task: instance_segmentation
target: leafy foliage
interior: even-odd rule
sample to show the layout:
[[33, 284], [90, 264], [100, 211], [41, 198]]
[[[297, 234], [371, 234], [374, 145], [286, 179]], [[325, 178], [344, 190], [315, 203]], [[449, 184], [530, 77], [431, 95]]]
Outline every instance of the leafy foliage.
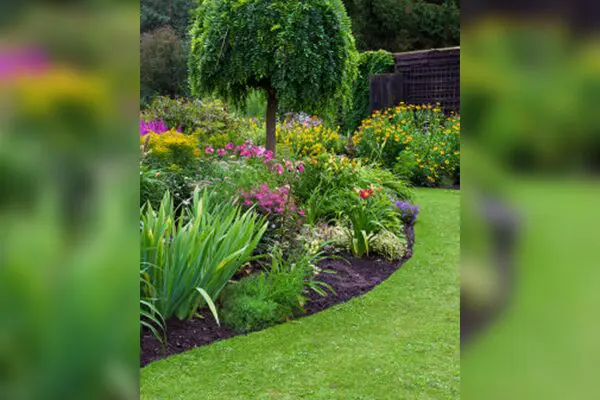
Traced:
[[425, 105], [406, 105], [402, 104], [397, 107], [388, 109], [382, 112], [376, 111], [371, 118], [366, 119], [352, 138], [353, 144], [357, 155], [408, 176], [417, 185], [434, 186], [442, 184], [452, 184], [457, 179], [460, 162], [460, 116], [452, 114], [447, 116], [442, 113], [439, 106]]
[[140, 41], [140, 86], [141, 94], [143, 98], [150, 98], [157, 95], [176, 96], [182, 95], [186, 93], [187, 65], [186, 66], [187, 54], [182, 41], [169, 26], [165, 26], [154, 31], [142, 34]]
[[286, 110], [312, 112], [321, 111], [350, 97], [350, 85], [356, 73], [356, 53], [349, 20], [341, 0], [318, 0], [310, 1], [284, 0], [206, 0], [199, 6], [191, 33], [192, 42], [189, 63], [191, 89], [194, 95], [216, 94], [233, 102], [244, 103], [251, 88], [275, 89], [280, 107]]
[[398, 261], [405, 255], [407, 243], [403, 235], [398, 235], [388, 230], [383, 230], [376, 234], [371, 238], [370, 247], [373, 252], [383, 257], [389, 261]]
[[207, 304], [216, 316], [214, 301], [231, 278], [244, 263], [248, 262], [267, 227], [266, 223], [251, 211], [244, 212], [230, 203], [215, 203], [206, 191], [195, 193], [191, 209], [185, 209], [181, 218], [176, 219], [176, 212], [170, 195], [167, 191], [158, 212], [148, 205], [140, 209], [140, 265], [147, 268], [146, 274], [153, 293], [146, 293], [151, 303], [164, 319], [174, 316], [183, 319], [192, 317], [200, 306]]
[[353, 84], [352, 99], [352, 106], [342, 115], [343, 129], [344, 132], [354, 132], [359, 126], [361, 121], [369, 116], [370, 104], [370, 83], [369, 79], [370, 75], [389, 73], [393, 72], [394, 62], [392, 54], [382, 49], [377, 51], [369, 51], [360, 53], [358, 64], [358, 75]]
[[348, 13], [352, 17], [354, 35], [357, 41], [357, 45], [360, 50], [372, 50], [383, 49], [394, 52], [443, 47], [459, 45], [460, 41], [460, 8], [458, 0], [441, 0], [437, 1], [417, 0], [344, 0]]
[[180, 129], [183, 133], [190, 134], [194, 133], [209, 137], [231, 131], [238, 134], [240, 120], [233, 115], [228, 110], [227, 106], [218, 100], [202, 100], [174, 99], [167, 97], [157, 97], [142, 114], [143, 120], [160, 120], [165, 122], [167, 126]]
[[239, 332], [247, 332], [265, 328], [284, 321], [302, 311], [305, 300], [304, 292], [306, 287], [312, 288], [321, 294], [325, 295], [323, 288], [314, 279], [314, 269], [317, 263], [322, 257], [321, 253], [312, 254], [294, 255], [285, 260], [280, 249], [276, 248], [271, 255], [271, 264], [267, 271], [244, 279], [238, 283], [231, 286], [224, 292], [224, 299], [221, 311], [224, 323]]
[[170, 25], [179, 37], [183, 39], [187, 34], [190, 16], [197, 1], [191, 0], [141, 0], [140, 9], [140, 31], [143, 33], [151, 31], [163, 26]]

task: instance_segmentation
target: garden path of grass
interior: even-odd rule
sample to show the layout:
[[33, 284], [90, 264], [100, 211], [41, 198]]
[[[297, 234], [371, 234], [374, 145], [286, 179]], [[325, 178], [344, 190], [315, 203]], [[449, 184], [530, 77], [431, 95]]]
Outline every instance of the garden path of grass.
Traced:
[[246, 336], [242, 336], [190, 351], [149, 365], [141, 371], [141, 399], [259, 400], [276, 399], [378, 400], [383, 399], [459, 399], [460, 387], [459, 307], [460, 297], [459, 254], [460, 248], [460, 191], [418, 189], [416, 201], [422, 208], [416, 230], [415, 255], [405, 266], [368, 294], [314, 315]]

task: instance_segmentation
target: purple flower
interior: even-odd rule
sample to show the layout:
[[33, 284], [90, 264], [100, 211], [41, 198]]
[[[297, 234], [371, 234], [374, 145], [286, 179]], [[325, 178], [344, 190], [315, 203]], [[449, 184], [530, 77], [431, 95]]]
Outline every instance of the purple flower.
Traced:
[[414, 224], [418, 216], [420, 210], [418, 206], [410, 203], [406, 201], [399, 200], [395, 202], [395, 204], [399, 211], [401, 215], [403, 221], [409, 224]]
[[[156, 120], [148, 121], [140, 120], [140, 136], [144, 136], [150, 133], [161, 134], [169, 131], [169, 129], [164, 121], [160, 120]], [[181, 132], [179, 128], [176, 131]]]

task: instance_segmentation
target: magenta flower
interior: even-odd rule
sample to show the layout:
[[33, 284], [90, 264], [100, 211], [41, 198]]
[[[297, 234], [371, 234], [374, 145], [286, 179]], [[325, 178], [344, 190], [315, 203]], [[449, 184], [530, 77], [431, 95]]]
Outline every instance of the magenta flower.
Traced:
[[222, 157], [226, 155], [226, 150], [224, 149], [218, 149], [217, 153], [219, 157]]
[[297, 166], [297, 171], [300, 173], [304, 173], [305, 169], [304, 165], [303, 163], [299, 163]]
[[302, 217], [304, 217], [306, 215], [304, 210], [298, 210], [298, 214]]
[[209, 146], [208, 145], [205, 149], [205, 153], [208, 155], [210, 155], [214, 154], [215, 151], [213, 147]]
[[233, 150], [235, 146], [234, 145], [233, 143], [229, 143], [225, 145], [225, 149], [229, 151]]
[[278, 163], [273, 166], [273, 168], [276, 172], [278, 175], [282, 175], [284, 171], [284, 169], [282, 165]]
[[164, 121], [160, 120], [156, 120], [148, 121], [140, 120], [140, 136], [144, 136], [150, 133], [161, 134], [167, 132], [169, 129]]

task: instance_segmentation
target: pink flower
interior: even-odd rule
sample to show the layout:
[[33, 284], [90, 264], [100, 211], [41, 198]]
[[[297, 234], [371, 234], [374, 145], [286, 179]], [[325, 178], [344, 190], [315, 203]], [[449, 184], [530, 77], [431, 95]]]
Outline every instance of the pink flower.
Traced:
[[306, 215], [304, 210], [298, 210], [298, 214], [302, 217], [304, 217]]
[[264, 157], [265, 161], [267, 161], [267, 162], [272, 160], [274, 155], [273, 156], [273, 152], [269, 150], [267, 150], [266, 152], [265, 150]]
[[253, 204], [252, 201], [248, 200], [245, 200], [244, 203], [246, 206], [251, 206]]
[[218, 156], [222, 157], [226, 155], [226, 150], [224, 149], [218, 149], [217, 154], [218, 152]]
[[280, 164], [275, 164], [273, 168], [277, 173], [278, 175], [282, 175], [284, 170], [283, 166]]
[[208, 156], [209, 155], [213, 154], [215, 150], [214, 149], [213, 147], [209, 146], [205, 148], [205, 152]]
[[234, 149], [234, 145], [233, 143], [229, 143], [225, 145], [225, 149], [229, 151], [230, 151]]
[[305, 169], [304, 165], [302, 164], [304, 163], [299, 163], [297, 166], [297, 171], [300, 173], [304, 173]]

